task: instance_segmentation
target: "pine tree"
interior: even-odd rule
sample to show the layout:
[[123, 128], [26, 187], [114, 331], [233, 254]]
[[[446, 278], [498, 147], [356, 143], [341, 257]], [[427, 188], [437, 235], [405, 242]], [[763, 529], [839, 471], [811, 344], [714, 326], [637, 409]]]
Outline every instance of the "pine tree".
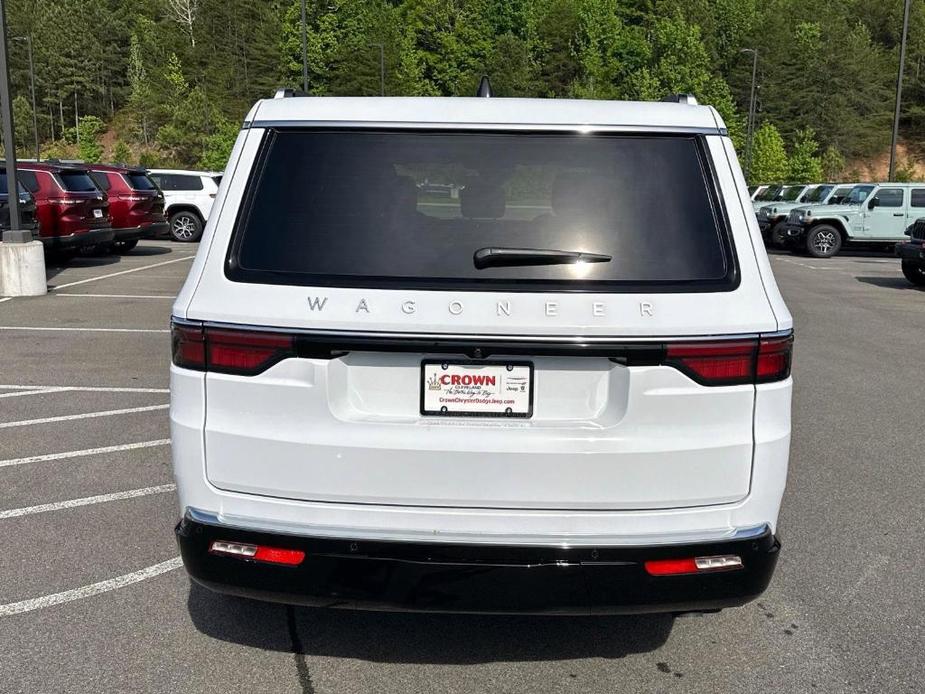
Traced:
[[833, 145], [829, 145], [824, 152], [821, 158], [821, 163], [823, 179], [827, 181], [836, 181], [840, 180], [845, 168], [845, 160], [838, 148]]
[[818, 144], [815, 138], [815, 133], [811, 127], [798, 131], [791, 155], [788, 162], [789, 180], [796, 183], [810, 183], [822, 181], [823, 176], [822, 162], [816, 155]]
[[778, 130], [773, 124], [766, 122], [754, 133], [750, 177], [749, 183], [754, 184], [783, 182], [787, 179], [789, 171], [788, 160], [783, 140]]

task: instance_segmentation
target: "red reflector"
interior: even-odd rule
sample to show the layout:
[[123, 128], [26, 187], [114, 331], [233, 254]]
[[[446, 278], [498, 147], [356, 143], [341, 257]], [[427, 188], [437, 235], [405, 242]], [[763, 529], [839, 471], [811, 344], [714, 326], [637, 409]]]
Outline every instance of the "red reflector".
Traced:
[[698, 569], [694, 558], [688, 558], [684, 559], [674, 559], [646, 561], [644, 564], [645, 570], [651, 575], [655, 576], [676, 575], [693, 573], [697, 573]]
[[269, 547], [257, 545], [257, 550], [253, 557], [255, 560], [278, 564], [289, 565], [297, 565], [301, 564], [305, 557], [304, 551]]
[[668, 362], [680, 369], [699, 382], [709, 385], [732, 385], [752, 382], [757, 344], [756, 340], [726, 342], [678, 344], [669, 344], [667, 351]]

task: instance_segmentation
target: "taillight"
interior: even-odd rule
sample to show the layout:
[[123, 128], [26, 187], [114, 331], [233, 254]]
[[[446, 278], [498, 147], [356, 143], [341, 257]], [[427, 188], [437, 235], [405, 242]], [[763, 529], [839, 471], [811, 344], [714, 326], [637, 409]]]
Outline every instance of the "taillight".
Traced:
[[736, 555], [716, 555], [675, 559], [653, 560], [644, 562], [645, 571], [653, 576], [670, 576], [690, 574], [718, 572], [742, 569], [744, 565], [740, 557]]
[[790, 373], [791, 356], [793, 339], [792, 334], [786, 336], [729, 341], [669, 344], [666, 351], [666, 364], [676, 367], [700, 384], [713, 386], [762, 383], [786, 379]]
[[244, 375], [253, 375], [261, 372], [283, 359], [295, 355], [294, 336], [279, 333], [225, 329], [172, 323], [172, 343], [173, 363], [178, 366], [195, 370]]
[[241, 543], [220, 541], [213, 541], [209, 548], [210, 553], [234, 557], [246, 560], [250, 560], [290, 566], [296, 566], [302, 563], [305, 557], [304, 551]]

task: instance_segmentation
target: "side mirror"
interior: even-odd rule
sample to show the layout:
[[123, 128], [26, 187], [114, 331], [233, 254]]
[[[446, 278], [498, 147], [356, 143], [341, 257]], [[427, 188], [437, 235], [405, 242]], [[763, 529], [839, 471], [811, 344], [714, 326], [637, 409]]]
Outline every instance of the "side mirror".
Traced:
[[879, 197], [875, 196], [873, 197], [872, 197], [868, 203], [868, 209], [872, 210], [878, 206], [879, 206], [880, 202]]

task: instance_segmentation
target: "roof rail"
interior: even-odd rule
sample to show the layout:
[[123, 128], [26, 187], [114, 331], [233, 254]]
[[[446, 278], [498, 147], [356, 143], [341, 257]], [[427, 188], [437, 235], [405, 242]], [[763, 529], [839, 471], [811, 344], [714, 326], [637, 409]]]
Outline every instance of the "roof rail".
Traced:
[[279, 88], [275, 93], [273, 98], [275, 99], [295, 97], [302, 97], [309, 95], [301, 90], [299, 90], [292, 88]]
[[690, 105], [698, 105], [698, 101], [694, 95], [689, 93], [675, 93], [667, 96], [661, 99], [662, 102], [666, 102]]

